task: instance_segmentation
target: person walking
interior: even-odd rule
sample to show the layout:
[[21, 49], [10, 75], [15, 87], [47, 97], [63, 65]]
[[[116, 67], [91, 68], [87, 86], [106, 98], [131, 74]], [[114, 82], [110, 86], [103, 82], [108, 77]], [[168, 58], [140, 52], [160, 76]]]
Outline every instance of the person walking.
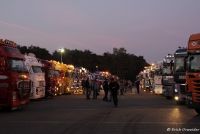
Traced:
[[111, 91], [112, 97], [114, 104], [115, 107], [119, 106], [118, 105], [118, 95], [119, 85], [117, 81], [118, 80], [116, 80], [113, 78], [111, 78], [111, 83], [110, 81], [109, 87]]
[[85, 87], [86, 79], [83, 78], [81, 82], [81, 85], [83, 90], [83, 94], [86, 95], [86, 88]]
[[92, 86], [93, 96], [93, 100], [96, 100], [97, 99], [98, 87], [97, 79], [95, 78], [96, 79], [92, 80]]
[[108, 101], [108, 94], [109, 86], [108, 81], [105, 77], [105, 79], [103, 83], [103, 88], [105, 95], [104, 93], [103, 101]]
[[91, 92], [89, 81], [89, 78], [87, 78], [84, 85], [85, 85], [86, 93], [86, 99], [88, 99], [89, 101]]
[[140, 94], [140, 80], [138, 78], [135, 82], [135, 85], [137, 90], [137, 94]]
[[123, 80], [120, 80], [119, 87], [120, 85], [120, 95], [124, 95], [124, 84]]

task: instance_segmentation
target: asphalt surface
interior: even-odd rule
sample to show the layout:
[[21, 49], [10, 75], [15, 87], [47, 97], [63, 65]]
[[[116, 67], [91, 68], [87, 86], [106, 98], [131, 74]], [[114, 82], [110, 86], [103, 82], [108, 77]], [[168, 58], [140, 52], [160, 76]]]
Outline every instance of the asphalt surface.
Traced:
[[119, 97], [119, 106], [116, 108], [114, 107], [112, 102], [106, 102], [102, 101], [102, 95], [98, 96], [98, 100], [86, 100], [84, 95], [75, 95], [59, 96], [52, 99], [33, 101], [23, 110], [9, 112], [0, 110], [0, 134], [157, 134], [186, 133], [192, 134], [196, 133], [200, 133], [200, 118], [197, 114], [193, 109], [189, 109], [182, 105], [177, 105], [174, 101], [166, 99], [162, 96], [145, 93], [139, 95], [130, 93]]

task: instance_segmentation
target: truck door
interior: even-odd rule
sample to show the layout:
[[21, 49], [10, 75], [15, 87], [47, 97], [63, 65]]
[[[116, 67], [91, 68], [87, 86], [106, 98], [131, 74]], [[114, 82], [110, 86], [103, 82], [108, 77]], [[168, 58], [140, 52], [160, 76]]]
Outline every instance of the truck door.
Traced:
[[8, 77], [6, 73], [6, 69], [5, 58], [1, 56], [0, 57], [0, 104], [4, 104], [7, 103], [8, 93], [8, 84], [9, 86], [8, 81]]

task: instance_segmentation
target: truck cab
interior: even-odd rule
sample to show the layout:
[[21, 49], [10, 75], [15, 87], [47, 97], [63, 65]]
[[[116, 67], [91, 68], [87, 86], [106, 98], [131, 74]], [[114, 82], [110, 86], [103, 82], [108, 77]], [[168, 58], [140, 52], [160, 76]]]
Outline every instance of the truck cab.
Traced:
[[200, 114], [200, 33], [196, 33], [198, 34], [193, 34], [189, 37], [188, 46], [187, 53], [188, 51], [187, 66], [186, 78], [186, 82], [188, 89], [188, 99], [189, 97], [192, 102], [192, 105], [194, 109], [195, 109], [198, 114]]
[[42, 73], [42, 65], [37, 59], [35, 55], [31, 53], [27, 54], [29, 55], [25, 55], [25, 64], [29, 72], [30, 77], [31, 81], [31, 88], [30, 99], [37, 99], [45, 97], [45, 75], [43, 71]]
[[160, 66], [156, 68], [154, 72], [154, 78], [153, 76], [154, 80], [154, 92], [155, 94], [159, 94], [159, 95], [163, 94], [162, 81], [162, 73], [160, 67]]
[[24, 57], [17, 48], [16, 43], [12, 42], [14, 41], [4, 40], [0, 39], [0, 107], [4, 107], [10, 109], [8, 110], [13, 110], [21, 107], [29, 102], [30, 88], [30, 82], [28, 70], [26, 69], [24, 61]]
[[169, 54], [163, 59], [162, 70], [162, 79], [163, 91], [163, 95], [168, 99], [172, 99], [174, 95], [174, 83], [173, 70], [174, 60], [174, 56], [170, 54]]
[[174, 80], [175, 84], [174, 93], [175, 93], [174, 98], [177, 103], [177, 104], [181, 104], [185, 103], [187, 97], [186, 84], [186, 65], [187, 53], [187, 49], [185, 48], [179, 48], [175, 51], [174, 55], [175, 59], [174, 64]]

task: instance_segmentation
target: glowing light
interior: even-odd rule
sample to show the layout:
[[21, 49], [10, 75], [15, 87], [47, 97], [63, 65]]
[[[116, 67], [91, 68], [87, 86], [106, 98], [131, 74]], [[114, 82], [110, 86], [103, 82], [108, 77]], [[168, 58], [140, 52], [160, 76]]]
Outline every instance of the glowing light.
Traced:
[[178, 98], [180, 97], [176, 96], [173, 98], [177, 101], [180, 99]]
[[59, 50], [61, 53], [65, 53], [63, 52], [65, 51], [64, 48], [60, 48]]
[[61, 55], [61, 64], [62, 62], [62, 55], [64, 52], [65, 51], [64, 48], [59, 48], [61, 49], [57, 49], [60, 51]]
[[28, 76], [24, 74], [23, 74], [19, 76], [21, 79], [28, 79]]

